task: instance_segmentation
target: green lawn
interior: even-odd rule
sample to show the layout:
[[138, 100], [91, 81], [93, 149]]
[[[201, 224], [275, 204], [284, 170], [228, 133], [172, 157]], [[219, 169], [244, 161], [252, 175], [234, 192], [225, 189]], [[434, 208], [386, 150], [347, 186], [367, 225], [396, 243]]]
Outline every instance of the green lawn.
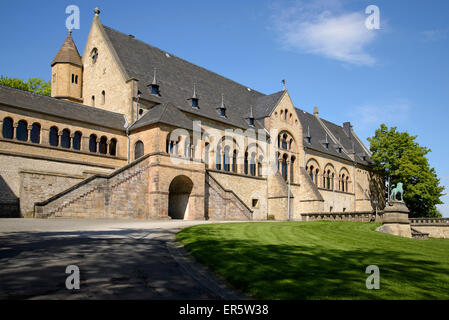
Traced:
[[[349, 222], [314, 221], [316, 222], [281, 222], [235, 223], [200, 225], [185, 229], [178, 233], [177, 238], [197, 259], [224, 277], [234, 286], [247, 294], [259, 299], [449, 299], [449, 239], [414, 240], [393, 236], [374, 231], [380, 224]], [[368, 276], [365, 272], [367, 265], [377, 265], [380, 270], [380, 290], [366, 290], [365, 281]]]

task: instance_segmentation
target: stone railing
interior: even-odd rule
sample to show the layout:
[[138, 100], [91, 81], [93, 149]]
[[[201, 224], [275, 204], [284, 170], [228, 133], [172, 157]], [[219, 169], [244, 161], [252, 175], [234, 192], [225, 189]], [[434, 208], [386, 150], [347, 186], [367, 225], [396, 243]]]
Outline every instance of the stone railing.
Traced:
[[449, 227], [449, 218], [409, 218], [411, 226], [445, 226]]
[[[370, 222], [376, 220], [376, 216], [375, 212], [326, 212], [322, 213], [302, 213], [303, 221], [326, 220], [357, 221], [364, 222]], [[382, 215], [378, 214], [378, 221], [381, 216]]]

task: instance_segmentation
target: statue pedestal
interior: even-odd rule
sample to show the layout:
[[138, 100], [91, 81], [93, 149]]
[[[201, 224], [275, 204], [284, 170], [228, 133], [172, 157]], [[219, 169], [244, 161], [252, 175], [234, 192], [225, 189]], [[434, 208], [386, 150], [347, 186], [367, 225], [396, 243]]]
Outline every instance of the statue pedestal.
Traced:
[[410, 224], [408, 216], [409, 214], [409, 210], [403, 201], [392, 200], [387, 205], [384, 210], [383, 219], [383, 225], [376, 230], [378, 231], [394, 235], [403, 237], [412, 238]]

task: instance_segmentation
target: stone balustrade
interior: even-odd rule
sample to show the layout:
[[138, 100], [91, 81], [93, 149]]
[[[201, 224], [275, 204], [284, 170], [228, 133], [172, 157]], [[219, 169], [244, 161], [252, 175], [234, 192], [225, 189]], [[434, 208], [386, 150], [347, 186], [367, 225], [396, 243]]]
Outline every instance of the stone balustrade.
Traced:
[[[376, 220], [376, 216], [375, 212], [325, 212], [321, 213], [302, 213], [303, 221], [326, 220], [357, 221], [364, 222], [370, 222]], [[380, 217], [378, 214], [378, 219]]]
[[411, 226], [448, 226], [449, 228], [449, 218], [409, 218]]

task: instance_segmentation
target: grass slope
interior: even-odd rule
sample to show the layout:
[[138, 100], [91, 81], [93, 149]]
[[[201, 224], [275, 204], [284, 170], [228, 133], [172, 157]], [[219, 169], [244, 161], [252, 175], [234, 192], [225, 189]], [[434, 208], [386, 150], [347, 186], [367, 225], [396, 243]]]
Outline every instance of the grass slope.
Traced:
[[[431, 239], [426, 241], [402, 238], [374, 231], [378, 224], [342, 222], [316, 221], [314, 222], [285, 222], [235, 223], [200, 225], [184, 229], [176, 237], [198, 260], [226, 278], [231, 284], [254, 297], [262, 299], [449, 299], [449, 239]], [[365, 272], [367, 265], [377, 265], [380, 270], [380, 290], [366, 290], [365, 282], [368, 276]]]

